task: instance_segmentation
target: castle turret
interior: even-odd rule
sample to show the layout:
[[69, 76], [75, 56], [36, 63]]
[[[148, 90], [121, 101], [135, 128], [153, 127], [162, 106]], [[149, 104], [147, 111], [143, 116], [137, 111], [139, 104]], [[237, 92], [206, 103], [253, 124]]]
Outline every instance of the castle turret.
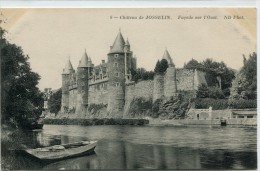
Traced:
[[153, 96], [153, 102], [154, 102], [158, 99], [162, 99], [164, 95], [164, 75], [160, 74], [156, 74], [154, 77], [154, 81]]
[[75, 72], [72, 66], [70, 59], [68, 59], [68, 60], [64, 69], [63, 68], [62, 79], [62, 101], [61, 112], [66, 112], [68, 110], [69, 106], [69, 91], [70, 79], [73, 73]]
[[110, 113], [115, 115], [115, 117], [122, 117], [122, 113], [124, 108], [125, 100], [125, 83], [126, 79], [125, 77], [127, 73], [128, 75], [128, 65], [127, 60], [131, 54], [130, 50], [130, 46], [126, 45], [126, 44], [122, 35], [121, 32], [119, 32], [113, 44], [113, 46], [111, 46], [110, 51], [108, 54], [108, 71], [109, 79], [108, 84], [109, 88], [108, 111]]
[[77, 70], [77, 89], [78, 93], [77, 96], [77, 102], [76, 113], [80, 113], [84, 111], [86, 108], [88, 104], [88, 79], [90, 71], [92, 66], [90, 62], [86, 52], [85, 52], [82, 57], [79, 63]]
[[169, 98], [176, 95], [177, 91], [176, 73], [176, 69], [174, 63], [173, 64], [172, 59], [167, 49], [166, 48], [164, 55], [163, 54], [163, 59], [166, 59], [168, 62], [168, 66], [169, 66], [166, 71], [165, 75], [164, 88], [164, 94], [165, 98]]

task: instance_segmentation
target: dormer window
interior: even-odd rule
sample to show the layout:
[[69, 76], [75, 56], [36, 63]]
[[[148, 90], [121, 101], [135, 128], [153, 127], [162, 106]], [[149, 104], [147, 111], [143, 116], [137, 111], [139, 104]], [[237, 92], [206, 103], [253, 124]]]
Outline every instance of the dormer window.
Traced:
[[114, 54], [114, 57], [117, 58], [119, 57], [119, 54]]
[[117, 77], [119, 77], [119, 72], [116, 72], [115, 75]]
[[120, 85], [120, 83], [118, 82], [116, 82], [116, 87], [119, 87]]

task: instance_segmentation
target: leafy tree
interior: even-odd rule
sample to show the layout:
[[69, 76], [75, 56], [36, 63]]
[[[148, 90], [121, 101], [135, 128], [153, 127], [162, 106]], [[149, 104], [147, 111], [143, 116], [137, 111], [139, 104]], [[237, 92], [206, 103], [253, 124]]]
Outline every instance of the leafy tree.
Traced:
[[218, 87], [210, 87], [208, 88], [209, 92], [209, 98], [218, 99], [224, 99], [225, 97], [225, 96], [222, 90]]
[[196, 94], [197, 98], [208, 98], [209, 96], [209, 90], [206, 84], [202, 84], [198, 87], [198, 91], [197, 89]]
[[162, 59], [160, 63], [160, 71], [158, 72], [163, 73], [167, 70], [168, 66], [169, 68], [168, 61], [166, 59]]
[[152, 71], [147, 71], [143, 68], [139, 68], [135, 71], [136, 70], [131, 70], [132, 75], [133, 79], [133, 81], [137, 82], [139, 79], [144, 80], [153, 80], [154, 74], [154, 72]]
[[160, 60], [162, 61], [159, 60], [157, 61], [154, 71], [156, 74], [162, 74], [167, 70], [168, 66], [168, 61], [165, 59]]
[[256, 99], [257, 93], [256, 94], [257, 88], [257, 55], [254, 51], [251, 55], [250, 53], [248, 60], [246, 59], [244, 55], [243, 56], [243, 62], [244, 64], [242, 68], [237, 74], [235, 79], [232, 83], [231, 94], [231, 98], [240, 99]]
[[[230, 88], [232, 84], [232, 81], [235, 77], [235, 71], [232, 69], [227, 67], [225, 63], [223, 61], [219, 62], [213, 61], [212, 59], [208, 58], [206, 59], [200, 63], [197, 61], [193, 59], [187, 63], [184, 67], [184, 68], [189, 69], [195, 69], [200, 70], [205, 72], [206, 74], [205, 76], [209, 87], [215, 87], [216, 85], [220, 86], [225, 96], [229, 96], [230, 94]], [[218, 77], [219, 79], [219, 80], [217, 79]]]
[[196, 60], [192, 58], [187, 64], [184, 64], [184, 68], [187, 69], [192, 69], [193, 70], [202, 68], [202, 65]]
[[55, 113], [56, 114], [60, 111], [61, 107], [62, 92], [61, 88], [59, 89], [51, 95], [49, 100], [48, 101], [48, 106], [51, 113]]
[[155, 73], [159, 73], [160, 69], [160, 61], [158, 60], [155, 67], [154, 71]]
[[22, 49], [14, 44], [10, 44], [4, 37], [4, 32], [0, 27], [1, 35], [1, 72], [1, 90], [2, 94], [1, 99], [1, 115], [3, 123], [11, 123], [15, 126], [26, 127], [32, 120], [36, 120], [40, 115], [43, 107], [43, 93], [39, 90], [37, 86], [40, 76], [36, 73], [31, 70], [29, 62], [28, 63], [29, 57], [24, 55]]

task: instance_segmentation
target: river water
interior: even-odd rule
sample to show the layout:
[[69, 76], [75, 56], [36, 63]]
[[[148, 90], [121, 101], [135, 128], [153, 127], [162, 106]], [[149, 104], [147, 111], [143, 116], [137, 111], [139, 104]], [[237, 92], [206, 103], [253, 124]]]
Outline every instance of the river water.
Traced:
[[[98, 140], [98, 144], [95, 150], [95, 154], [78, 158], [61, 161], [46, 165], [33, 165], [38, 169], [92, 169], [257, 169], [257, 132], [256, 128], [234, 127], [224, 127], [218, 126], [214, 127], [206, 126], [171, 127], [157, 126], [86, 126], [44, 125], [43, 130], [32, 131], [28, 133], [31, 141], [25, 142], [27, 146], [34, 147], [39, 147], [80, 141], [85, 140]], [[21, 169], [32, 169], [28, 166], [21, 166]]]

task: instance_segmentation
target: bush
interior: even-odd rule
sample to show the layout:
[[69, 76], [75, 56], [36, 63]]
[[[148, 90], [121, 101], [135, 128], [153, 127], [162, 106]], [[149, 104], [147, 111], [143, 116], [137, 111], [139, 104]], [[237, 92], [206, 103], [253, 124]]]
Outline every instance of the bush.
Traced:
[[88, 107], [88, 111], [92, 114], [94, 115], [95, 114], [100, 110], [103, 108], [106, 108], [107, 106], [107, 104], [90, 104]]
[[197, 98], [208, 98], [209, 96], [209, 90], [206, 84], [202, 84], [198, 87], [198, 91], [197, 89], [196, 94]]
[[225, 97], [224, 93], [222, 91], [219, 87], [209, 87], [208, 91], [209, 89], [209, 98], [218, 99], [224, 99]]
[[153, 107], [152, 100], [152, 99], [147, 100], [141, 97], [133, 99], [130, 105], [130, 108], [128, 114], [133, 117], [137, 117], [143, 114], [145, 113], [143, 112], [147, 112], [151, 111], [152, 107]]
[[194, 102], [195, 104], [195, 108], [198, 109], [207, 109], [211, 106], [213, 110], [220, 110], [227, 109], [229, 107], [228, 102], [228, 100], [226, 99], [220, 99], [204, 98], [197, 98], [197, 100], [196, 98]]
[[207, 109], [211, 106], [213, 110], [222, 110], [230, 108], [231, 109], [242, 109], [253, 108], [257, 108], [257, 101], [255, 100], [246, 100], [242, 99], [236, 100], [237, 99], [232, 100], [224, 99], [220, 99], [202, 98], [198, 98], [194, 101], [195, 104], [195, 108], [198, 109]]
[[151, 117], [156, 118], [160, 117], [159, 116], [159, 110], [161, 105], [163, 101], [162, 99], [158, 99], [153, 103], [152, 108], [152, 113]]
[[149, 124], [149, 120], [143, 119], [129, 119], [111, 118], [104, 118], [100, 119], [96, 118], [92, 119], [72, 119], [65, 118], [61, 119], [44, 119], [44, 124], [62, 125], [82, 125], [86, 126], [97, 125], [140, 125]]
[[240, 99], [238, 100], [229, 100], [228, 105], [229, 103], [229, 108], [232, 109], [242, 109], [253, 108], [257, 108], [257, 102], [256, 98], [255, 100], [248, 100]]

